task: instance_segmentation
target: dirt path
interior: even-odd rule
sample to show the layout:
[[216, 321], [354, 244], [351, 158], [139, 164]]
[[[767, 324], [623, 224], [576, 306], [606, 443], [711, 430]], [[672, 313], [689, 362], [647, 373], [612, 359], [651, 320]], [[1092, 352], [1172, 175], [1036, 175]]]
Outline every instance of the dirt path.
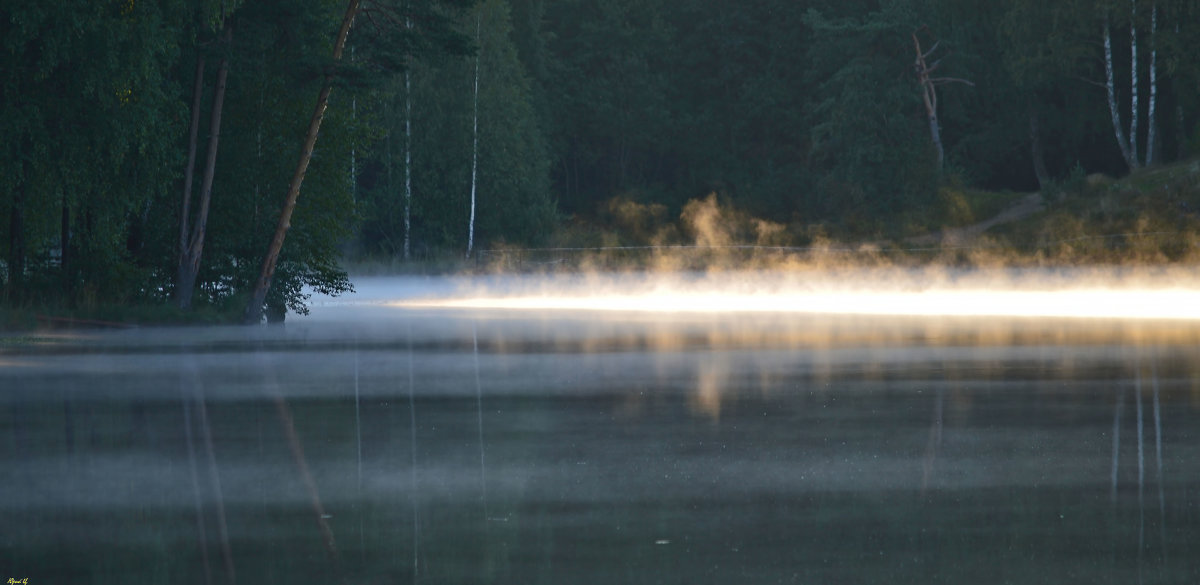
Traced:
[[1034, 193], [1024, 197], [1016, 203], [993, 217], [971, 225], [955, 228], [948, 228], [929, 234], [907, 239], [908, 243], [929, 245], [936, 244], [947, 246], [963, 245], [975, 239], [987, 230], [994, 226], [1022, 219], [1043, 209], [1044, 201], [1041, 193]]

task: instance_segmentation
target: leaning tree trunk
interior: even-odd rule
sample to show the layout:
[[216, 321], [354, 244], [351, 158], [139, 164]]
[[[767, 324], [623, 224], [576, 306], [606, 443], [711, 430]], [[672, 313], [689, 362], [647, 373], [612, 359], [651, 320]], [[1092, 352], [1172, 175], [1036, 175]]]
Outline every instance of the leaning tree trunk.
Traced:
[[[247, 324], [257, 324], [262, 321], [263, 309], [279, 257], [307, 168], [310, 161], [332, 88], [333, 74], [328, 72], [318, 94], [317, 101], [305, 138], [294, 174], [289, 186], [283, 207], [274, 234], [262, 263], [259, 276], [256, 281], [249, 303], [246, 308], [243, 321]], [[335, 62], [340, 60], [350, 28], [359, 9], [361, 0], [349, 0], [345, 14], [334, 45], [333, 58]]]
[[[213, 100], [209, 130], [210, 134], [207, 149], [204, 173], [202, 180], [199, 205], [196, 219], [186, 246], [181, 254], [177, 282], [177, 292], [180, 309], [190, 308], [203, 250], [219, 143], [220, 129], [228, 70], [228, 57], [223, 57], [221, 61]], [[226, 27], [224, 39], [227, 49], [231, 39], [231, 29]]]
[[[197, 150], [199, 121], [203, 89], [203, 81], [205, 66], [205, 58], [201, 53], [197, 58], [193, 89], [193, 95], [189, 133], [188, 151], [183, 188], [180, 220], [179, 251], [178, 266], [180, 270], [185, 264], [185, 256], [187, 251], [190, 231], [190, 212], [196, 154]], [[182, 275], [177, 272], [177, 288], [175, 293], [177, 300], [181, 294], [178, 285]]]

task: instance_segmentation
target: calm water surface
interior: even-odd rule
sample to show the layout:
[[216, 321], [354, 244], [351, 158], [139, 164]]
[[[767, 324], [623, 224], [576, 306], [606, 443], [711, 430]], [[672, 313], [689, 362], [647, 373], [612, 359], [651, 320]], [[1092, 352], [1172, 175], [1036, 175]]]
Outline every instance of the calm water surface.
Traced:
[[689, 316], [416, 310], [370, 304], [413, 281], [379, 281], [361, 284], [359, 302], [317, 304], [311, 317], [276, 327], [61, 333], [7, 340], [0, 347], [0, 578], [28, 578], [30, 583], [680, 583], [1196, 583], [1200, 573], [1200, 326], [1188, 323], [1028, 319], [909, 319], [764, 315]]

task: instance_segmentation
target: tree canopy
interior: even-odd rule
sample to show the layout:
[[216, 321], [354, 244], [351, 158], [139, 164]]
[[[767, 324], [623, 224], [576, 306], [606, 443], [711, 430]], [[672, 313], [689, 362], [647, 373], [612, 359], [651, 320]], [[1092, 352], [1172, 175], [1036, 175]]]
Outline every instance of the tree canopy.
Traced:
[[[1081, 171], [1114, 174], [1190, 156], [1200, 137], [1200, 66], [1189, 54], [1200, 39], [1200, 2], [1193, 0], [948, 1], [939, 0], [362, 0], [339, 61], [331, 51], [346, 8], [342, 1], [71, 0], [51, 5], [7, 2], [0, 9], [0, 274], [6, 304], [56, 297], [68, 303], [165, 302], [185, 286], [201, 305], [232, 307], [245, 301], [284, 201], [319, 87], [330, 84], [328, 105], [267, 303], [275, 314], [304, 310], [304, 290], [343, 291], [349, 285], [339, 259], [348, 254], [419, 260], [465, 252], [471, 237], [482, 247], [543, 244], [564, 224], [606, 221], [615, 200], [680, 214], [688, 202], [713, 194], [756, 216], [789, 225], [836, 224], [865, 234], [894, 235], [907, 215], [935, 203], [939, 186], [952, 182], [988, 189], [1036, 190]], [[182, 222], [204, 209], [204, 241], [193, 283], [180, 280]], [[181, 200], [182, 192], [210, 184], [212, 201]], [[470, 227], [473, 166], [476, 220]], [[211, 178], [202, 168], [211, 149]]]

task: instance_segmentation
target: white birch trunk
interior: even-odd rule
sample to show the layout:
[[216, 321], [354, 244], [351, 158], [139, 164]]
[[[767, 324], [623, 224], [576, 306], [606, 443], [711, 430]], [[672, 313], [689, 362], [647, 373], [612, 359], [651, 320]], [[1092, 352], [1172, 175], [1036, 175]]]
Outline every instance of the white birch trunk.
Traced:
[[1115, 87], [1115, 79], [1112, 50], [1111, 33], [1108, 19], [1106, 16], [1104, 28], [1104, 50], [1107, 97], [1115, 135], [1118, 145], [1123, 157], [1130, 169], [1136, 168], [1136, 162], [1131, 156], [1128, 142], [1125, 136], [1120, 116]]
[[1131, 0], [1130, 44], [1131, 66], [1131, 106], [1129, 135], [1128, 135], [1130, 154], [1135, 165], [1139, 165], [1138, 139], [1139, 113], [1139, 65], [1137, 52], [1138, 46], [1136, 23], [1136, 0]]
[[[470, 212], [467, 251], [466, 255], [469, 259], [473, 249], [474, 229], [476, 210], [477, 169], [478, 147], [478, 104], [479, 82], [479, 63], [482, 47], [480, 47], [475, 60], [474, 88], [473, 99], [473, 142], [470, 199]], [[477, 45], [480, 40], [481, 16], [477, 16]]]
[[403, 256], [405, 260], [410, 259], [411, 205], [412, 196], [411, 183], [411, 96], [410, 73], [407, 68], [404, 73], [405, 79], [405, 168], [404, 191], [404, 231]]
[[1147, 128], [1146, 151], [1144, 164], [1149, 167], [1154, 161], [1156, 134], [1156, 113], [1157, 79], [1156, 67], [1157, 57], [1156, 37], [1157, 27], [1157, 2], [1152, 4], [1151, 40], [1151, 58], [1149, 76], [1150, 81], [1147, 120]]
[[[1173, 83], [1176, 106], [1175, 113], [1176, 139], [1175, 141], [1177, 146], [1175, 155], [1177, 159], [1182, 159], [1187, 157], [1187, 147], [1185, 137], [1186, 133], [1183, 107], [1180, 98], [1180, 83]], [[1180, 26], [1177, 21], [1174, 28], [1175, 36], [1178, 37], [1180, 32]]]
[[[412, 198], [411, 181], [411, 122], [412, 118], [411, 107], [411, 81], [410, 74], [411, 62], [406, 64], [404, 75], [405, 93], [405, 171], [404, 194], [404, 227], [403, 258], [407, 261], [411, 256], [410, 238], [411, 226], [411, 202]], [[411, 20], [406, 19], [405, 28], [411, 30], [412, 26]]]
[[[352, 203], [357, 205], [356, 162], [356, 147], [352, 144], [350, 156], [350, 189], [352, 197]], [[352, 96], [352, 124], [357, 118], [357, 101], [356, 96]], [[350, 60], [353, 61], [355, 49], [352, 46]]]

